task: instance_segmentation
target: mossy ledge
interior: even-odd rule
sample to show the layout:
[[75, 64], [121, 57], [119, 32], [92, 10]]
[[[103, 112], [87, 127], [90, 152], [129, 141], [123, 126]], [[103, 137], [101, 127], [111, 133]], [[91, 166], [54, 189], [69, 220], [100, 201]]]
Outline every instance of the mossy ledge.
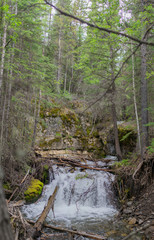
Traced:
[[24, 193], [25, 199], [27, 203], [31, 203], [36, 201], [40, 196], [41, 195], [44, 184], [41, 181], [37, 179], [32, 179], [32, 180], [29, 187], [28, 188]]

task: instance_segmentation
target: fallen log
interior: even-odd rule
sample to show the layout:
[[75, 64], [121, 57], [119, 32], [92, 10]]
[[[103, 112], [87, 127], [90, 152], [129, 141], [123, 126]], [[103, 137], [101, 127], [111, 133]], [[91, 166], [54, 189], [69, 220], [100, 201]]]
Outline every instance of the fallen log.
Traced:
[[51, 158], [43, 157], [43, 159], [48, 160], [49, 160], [49, 159], [54, 161], [56, 163], [54, 164], [61, 165], [67, 165], [67, 164], [72, 166], [74, 167], [78, 167], [82, 169], [88, 169], [98, 171], [103, 171], [113, 173], [117, 172], [116, 171], [112, 169], [103, 168], [99, 167], [94, 167], [84, 164], [86, 165], [81, 164], [80, 161], [75, 161], [74, 159], [70, 159], [61, 157], [57, 157]]
[[87, 165], [83, 165], [79, 163], [68, 161], [65, 160], [65, 161], [59, 159], [61, 163], [66, 164], [68, 164], [74, 167], [78, 167], [82, 169], [88, 169], [98, 171], [112, 172], [115, 173], [115, 170], [107, 169], [107, 168], [93, 167]]
[[42, 212], [40, 216], [36, 222], [34, 226], [35, 232], [34, 230], [33, 237], [34, 239], [40, 235], [41, 230], [43, 226], [44, 221], [53, 205], [57, 191], [58, 191], [58, 186], [56, 186], [54, 191], [53, 194], [49, 197], [47, 205], [45, 206], [43, 211]]
[[[107, 238], [103, 236], [96, 234], [91, 233], [87, 233], [82, 231], [73, 230], [59, 227], [53, 226], [55, 225], [43, 224], [44, 227], [59, 231], [66, 232], [73, 234], [74, 234], [85, 237], [92, 239], [99, 240], [107, 240]], [[35, 222], [31, 220], [27, 220], [27, 222], [31, 224], [35, 224]]]

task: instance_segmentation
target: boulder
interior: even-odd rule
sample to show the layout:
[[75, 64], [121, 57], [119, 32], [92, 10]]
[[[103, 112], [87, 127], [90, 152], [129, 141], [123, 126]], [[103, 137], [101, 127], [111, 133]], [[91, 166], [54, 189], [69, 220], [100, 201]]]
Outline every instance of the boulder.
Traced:
[[24, 193], [25, 199], [27, 203], [35, 202], [40, 196], [42, 192], [44, 184], [41, 181], [37, 179], [32, 179], [30, 184], [26, 191]]

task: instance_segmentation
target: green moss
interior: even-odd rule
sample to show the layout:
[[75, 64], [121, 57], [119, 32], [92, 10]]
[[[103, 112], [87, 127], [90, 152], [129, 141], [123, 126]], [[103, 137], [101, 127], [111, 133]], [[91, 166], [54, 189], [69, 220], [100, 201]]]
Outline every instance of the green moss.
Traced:
[[10, 190], [11, 188], [9, 183], [8, 182], [4, 184], [3, 183], [3, 188], [7, 190]]
[[60, 132], [56, 132], [55, 136], [57, 137], [55, 138], [61, 138], [62, 137], [62, 133]]
[[136, 145], [137, 135], [136, 131], [133, 129], [129, 128], [125, 128], [120, 126], [119, 128], [118, 126], [118, 134], [121, 146], [122, 145], [126, 145], [124, 146], [128, 145], [132, 146]]
[[40, 117], [42, 118], [51, 117], [55, 117], [59, 116], [59, 115], [61, 111], [61, 109], [57, 107], [51, 108], [49, 109], [43, 108], [43, 105], [40, 110]]
[[73, 124], [78, 124], [79, 120], [74, 112], [69, 110], [65, 108], [55, 107], [49, 109], [45, 108], [42, 105], [40, 111], [40, 116], [42, 119], [50, 117], [57, 118], [55, 117], [60, 117], [65, 125], [69, 125], [69, 126]]
[[121, 167], [130, 165], [131, 163], [130, 159], [123, 159], [123, 160], [119, 162], [115, 162], [114, 165], [118, 167]]
[[44, 165], [43, 168], [43, 173], [42, 180], [44, 184], [48, 184], [49, 182], [49, 166], [48, 165]]
[[89, 177], [88, 173], [85, 173], [85, 175], [79, 174], [77, 174], [75, 178], [76, 180], [81, 179], [88, 178]]
[[76, 117], [75, 113], [74, 113], [70, 111], [68, 113], [62, 112], [61, 111], [60, 116], [62, 120], [64, 125], [68, 126], [72, 126], [73, 124], [77, 125], [79, 123], [79, 119]]
[[44, 184], [40, 181], [37, 179], [32, 179], [31, 183], [27, 190], [24, 193], [25, 198], [26, 202], [32, 202], [36, 201], [39, 197], [41, 195]]
[[47, 148], [51, 147], [53, 143], [58, 142], [62, 141], [61, 140], [61, 139], [62, 138], [59, 137], [55, 138], [51, 140], [48, 141], [44, 139], [39, 142], [39, 147], [43, 148]]

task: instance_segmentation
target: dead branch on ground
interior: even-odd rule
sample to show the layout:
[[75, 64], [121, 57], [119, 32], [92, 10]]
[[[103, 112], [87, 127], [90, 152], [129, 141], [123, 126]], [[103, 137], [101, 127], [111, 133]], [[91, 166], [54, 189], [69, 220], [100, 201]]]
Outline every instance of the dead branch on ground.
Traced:
[[49, 197], [47, 205], [45, 206], [43, 211], [42, 212], [40, 216], [36, 222], [34, 226], [34, 230], [35, 228], [33, 235], [34, 240], [35, 238], [35, 237], [40, 235], [42, 227], [43, 227], [43, 224], [48, 214], [54, 203], [55, 197], [58, 190], [58, 186], [56, 186], [54, 191], [52, 195]]
[[[72, 230], [64, 228], [58, 227], [51, 225], [47, 224], [43, 224], [44, 227], [59, 231], [66, 232], [73, 234], [79, 235], [85, 237], [92, 239], [99, 240], [107, 240], [107, 238], [103, 236], [96, 234], [83, 232], [83, 231]], [[27, 220], [27, 222], [31, 224], [35, 224], [35, 222], [30, 220]]]

